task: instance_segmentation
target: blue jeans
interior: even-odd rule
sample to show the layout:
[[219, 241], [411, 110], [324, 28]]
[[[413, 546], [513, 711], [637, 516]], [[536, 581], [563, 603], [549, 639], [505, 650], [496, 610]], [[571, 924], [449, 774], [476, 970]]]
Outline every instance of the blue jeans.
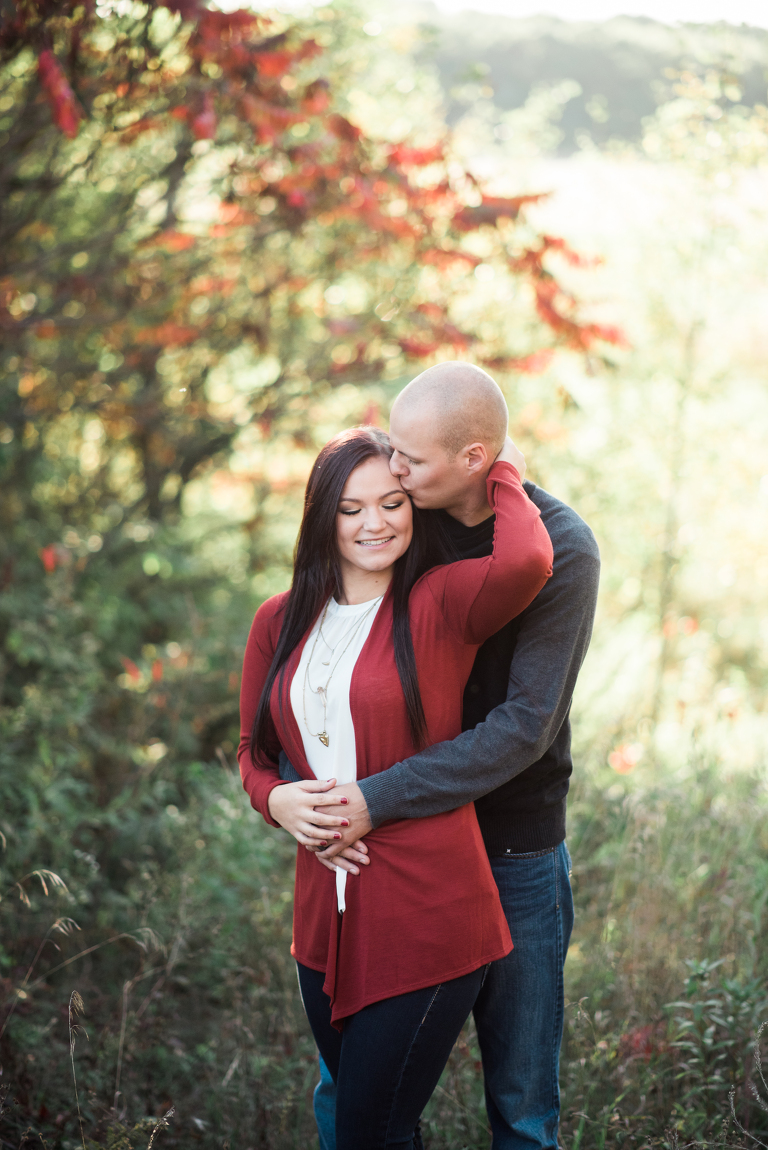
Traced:
[[374, 1002], [345, 1020], [342, 1033], [332, 1027], [330, 1001], [323, 990], [324, 974], [297, 963], [302, 998], [311, 1027], [323, 1059], [337, 1086], [335, 1104], [335, 1150], [424, 1150], [419, 1129], [420, 1115], [436, 1086], [455, 1043], [479, 993], [486, 967], [449, 981]]
[[[492, 1150], [556, 1150], [559, 1115], [559, 1056], [564, 1010], [563, 968], [573, 923], [573, 904], [569, 877], [571, 860], [564, 842], [557, 847], [541, 853], [495, 857], [490, 860], [515, 947], [507, 957], [491, 965], [473, 1010], [482, 1054], [488, 1115], [493, 1135]], [[321, 1150], [336, 1150], [334, 1129], [335, 1087], [321, 1059], [321, 1080], [315, 1091], [314, 1104]]]

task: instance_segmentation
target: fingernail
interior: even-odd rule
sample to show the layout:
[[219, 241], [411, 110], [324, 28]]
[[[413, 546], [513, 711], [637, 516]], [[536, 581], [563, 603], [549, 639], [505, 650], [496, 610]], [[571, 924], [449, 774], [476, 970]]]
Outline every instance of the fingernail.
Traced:
[[346, 797], [341, 796], [339, 800], [340, 804], [347, 804], [349, 801], [347, 797]]
[[328, 845], [326, 841], [321, 841], [319, 845], [324, 848], [325, 847]]
[[351, 872], [352, 874], [357, 875], [359, 874], [359, 871], [355, 868], [353, 868]]
[[345, 826], [349, 826], [350, 825], [349, 820], [345, 819], [342, 819], [341, 824], [341, 825]]
[[338, 840], [342, 838], [342, 837], [341, 833], [335, 831], [334, 835], [334, 839]]

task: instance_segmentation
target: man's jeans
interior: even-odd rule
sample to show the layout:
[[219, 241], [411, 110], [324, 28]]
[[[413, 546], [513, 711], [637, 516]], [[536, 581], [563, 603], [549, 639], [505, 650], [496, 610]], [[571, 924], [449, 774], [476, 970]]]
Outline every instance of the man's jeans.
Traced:
[[[543, 852], [490, 858], [515, 948], [507, 957], [491, 965], [475, 1005], [474, 1014], [483, 1060], [488, 1115], [493, 1133], [492, 1150], [556, 1150], [559, 1113], [559, 1057], [564, 1011], [563, 968], [573, 922], [573, 903], [569, 878], [570, 858], [565, 844]], [[321, 1079], [313, 1097], [321, 1150], [335, 1150], [335, 1087], [321, 1059]]]

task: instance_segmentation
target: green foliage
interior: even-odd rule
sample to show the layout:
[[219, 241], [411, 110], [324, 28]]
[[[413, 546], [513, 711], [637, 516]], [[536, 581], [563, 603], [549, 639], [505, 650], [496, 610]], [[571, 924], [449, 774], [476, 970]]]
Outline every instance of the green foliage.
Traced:
[[681, 1140], [718, 1141], [729, 1107], [728, 1090], [736, 1088], [739, 1120], [757, 1135], [765, 1128], [749, 1088], [752, 1047], [768, 1006], [764, 985], [764, 798], [756, 802], [757, 777], [730, 778], [725, 802], [719, 772], [698, 759], [694, 773], [665, 771], [655, 782], [638, 780], [621, 801], [606, 766], [595, 767], [590, 783], [578, 782], [570, 812], [578, 929], [568, 960], [568, 1007], [563, 1061], [565, 1130], [585, 1145], [635, 1144], [637, 1139], [662, 1140], [667, 1129], [677, 1129]]
[[[120, 890], [97, 860], [80, 856], [81, 868], [58, 893], [58, 906], [83, 924], [64, 935], [53, 929], [50, 944], [26, 979], [18, 969], [21, 992], [4, 1038], [3, 1060], [21, 1117], [36, 1115], [44, 1137], [76, 1136], [77, 1125], [68, 1056], [69, 1038], [61, 992], [75, 981], [83, 998], [88, 1040], [78, 1036], [74, 1055], [85, 1128], [98, 1142], [148, 1114], [165, 1112], [174, 1100], [186, 1099], [173, 1124], [178, 1139], [204, 1135], [210, 1145], [221, 1145], [221, 1137], [245, 1138], [248, 1130], [286, 1125], [307, 1130], [307, 1080], [314, 1071], [312, 1043], [301, 1020], [290, 956], [291, 849], [286, 840], [261, 829], [243, 803], [239, 777], [225, 769], [215, 785], [207, 768], [186, 766], [183, 796], [169, 777], [143, 789], [134, 823], [120, 826], [114, 847], [130, 853]], [[30, 963], [51, 914], [42, 893], [27, 884], [29, 906], [11, 897], [3, 902], [8, 971], [21, 959]]]

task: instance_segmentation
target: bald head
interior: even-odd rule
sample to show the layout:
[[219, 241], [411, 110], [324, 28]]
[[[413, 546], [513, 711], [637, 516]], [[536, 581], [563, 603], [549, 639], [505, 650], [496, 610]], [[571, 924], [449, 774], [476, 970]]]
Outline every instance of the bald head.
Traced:
[[435, 365], [417, 376], [397, 395], [391, 414], [418, 420], [431, 430], [440, 444], [453, 457], [470, 443], [479, 442], [485, 445], [491, 461], [501, 449], [508, 431], [508, 409], [500, 388], [490, 376], [480, 368], [467, 363], [455, 361]]

